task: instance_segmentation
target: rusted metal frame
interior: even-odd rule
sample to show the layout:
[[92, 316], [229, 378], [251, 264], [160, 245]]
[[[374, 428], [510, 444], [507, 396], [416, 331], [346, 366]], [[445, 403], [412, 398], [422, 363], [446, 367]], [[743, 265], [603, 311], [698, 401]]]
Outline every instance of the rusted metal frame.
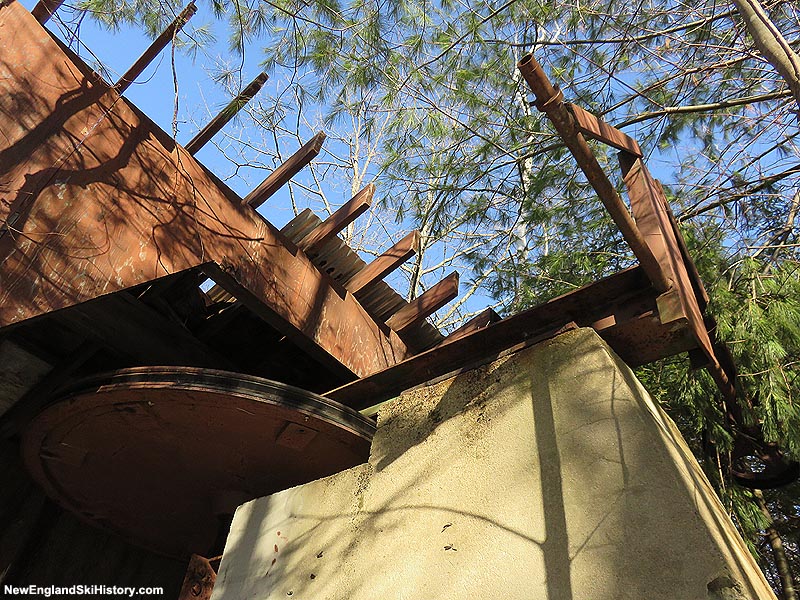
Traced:
[[[456, 357], [435, 354], [441, 347], [426, 351], [402, 362], [388, 370], [340, 387], [325, 394], [329, 398], [358, 410], [363, 410], [392, 398], [405, 391], [424, 384], [431, 384], [476, 368], [508, 355], [576, 328], [575, 322], [569, 322], [564, 325], [548, 329], [529, 331], [525, 340], [514, 344], [504, 344], [502, 348], [491, 353], [475, 344], [471, 345], [470, 350]], [[458, 341], [472, 340], [472, 336], [467, 336]]]
[[[0, 328], [210, 262], [248, 292], [277, 330], [287, 335], [302, 333], [313, 357], [337, 360], [354, 378], [385, 368], [406, 357], [409, 351], [398, 336], [371, 318], [352, 295], [347, 295], [257, 213], [246, 207], [164, 132], [114, 91], [85, 83], [89, 68], [62, 49], [17, 2], [0, 11], [0, 23], [15, 33], [17, 42], [0, 47], [3, 63], [19, 65], [13, 74], [19, 86], [28, 90], [30, 98], [15, 117], [27, 119], [37, 141], [28, 152], [17, 152], [17, 148], [28, 148], [27, 132], [6, 140], [0, 152], [20, 157], [4, 164], [3, 180], [9, 193], [23, 199], [23, 214], [16, 225], [21, 234], [0, 238]], [[73, 97], [79, 99], [53, 127], [48, 126], [52, 108]], [[75, 139], [81, 139], [82, 153], [74, 153]], [[29, 47], [41, 49], [32, 63]], [[62, 157], [53, 168], [53, 156]]]
[[398, 333], [402, 333], [426, 318], [458, 296], [459, 276], [458, 272], [452, 272], [447, 276], [410, 302], [386, 320], [386, 325]]
[[219, 557], [210, 559], [194, 554], [190, 558], [186, 573], [178, 598], [178, 600], [210, 600], [217, 576], [217, 570], [213, 567], [212, 562], [216, 562], [218, 569], [219, 561]]
[[380, 281], [418, 252], [420, 236], [419, 231], [415, 230], [391, 247], [353, 276], [345, 285], [346, 289], [357, 296], [366, 293], [372, 286]]
[[319, 132], [307, 142], [303, 146], [265, 178], [260, 185], [244, 198], [243, 202], [254, 208], [259, 207], [319, 154], [324, 143], [326, 136], [325, 132]]
[[634, 215], [639, 226], [662, 266], [674, 283], [673, 289], [658, 298], [659, 312], [664, 324], [677, 320], [685, 320], [696, 338], [697, 344], [708, 359], [707, 369], [728, 402], [735, 403], [735, 386], [719, 362], [711, 339], [708, 333], [703, 316], [678, 238], [679, 234], [675, 229], [670, 219], [666, 198], [660, 185], [652, 177], [641, 159], [621, 152], [620, 160]]
[[[183, 296], [191, 289], [196, 290], [201, 295], [200, 286], [207, 278], [200, 268], [194, 268], [186, 271], [159, 279], [131, 292], [138, 300], [161, 312], [161, 307], [166, 307], [169, 298], [174, 295]], [[177, 319], [183, 324], [182, 318]], [[202, 298], [202, 294], [198, 299]]]
[[319, 252], [324, 245], [354, 221], [359, 216], [369, 209], [375, 190], [375, 184], [369, 184], [338, 209], [297, 243], [298, 247], [312, 257]]
[[126, 292], [122, 291], [69, 308], [52, 316], [78, 333], [83, 332], [95, 339], [97, 343], [105, 345], [122, 355], [138, 361], [153, 361], [166, 364], [232, 369], [236, 366], [223, 356], [217, 353], [181, 326], [135, 298]]
[[346, 380], [351, 380], [355, 378], [353, 369], [345, 366], [342, 361], [327, 353], [321, 353], [307, 333], [296, 327], [287, 328], [285, 322], [272, 310], [228, 272], [216, 265], [210, 265], [206, 267], [207, 274], [216, 284], [234, 297], [241, 305], [228, 309], [230, 316], [225, 318], [232, 318], [242, 310], [241, 306], [246, 308], [279, 331], [305, 352], [321, 363], [336, 376]]
[[242, 90], [239, 94], [184, 146], [189, 153], [194, 155], [212, 139], [229, 121], [233, 119], [236, 115], [261, 89], [268, 78], [267, 73], [262, 72]]
[[[734, 447], [729, 468], [737, 483], [746, 487], [765, 489], [785, 485], [797, 479], [800, 467], [797, 462], [787, 460], [778, 446], [765, 441], [760, 427], [748, 425], [736, 393], [736, 369], [727, 347], [715, 339], [713, 318], [703, 314], [709, 300], [672, 213], [660, 183], [651, 176], [642, 160], [623, 152], [619, 156], [637, 222], [675, 283], [675, 289], [658, 298], [660, 313], [673, 312], [687, 322], [698, 347], [698, 351], [689, 351], [693, 365], [705, 367], [721, 391], [728, 425], [734, 433]], [[763, 461], [765, 468], [759, 472], [742, 471], [736, 460], [755, 454]], [[749, 400], [745, 397], [741, 402], [748, 406]]]
[[631, 301], [648, 300], [653, 304], [653, 309], [634, 316], [623, 317], [619, 314], [613, 315], [614, 319], [603, 319], [592, 325], [604, 340], [620, 357], [626, 364], [632, 368], [648, 364], [663, 358], [683, 353], [697, 347], [696, 340], [687, 326], [676, 323], [666, 326], [661, 324], [655, 304], [655, 298], [644, 295], [640, 298]]
[[177, 32], [181, 30], [183, 27], [196, 12], [197, 8], [193, 0], [152, 43], [120, 79], [113, 85], [119, 94], [123, 93], [147, 67], [164, 48], [172, 41]]
[[31, 11], [31, 13], [41, 25], [44, 25], [58, 9], [62, 5], [64, 0], [40, 0]]
[[643, 155], [637, 141], [579, 106], [571, 103], [565, 103], [566, 108], [570, 111], [575, 120], [576, 129], [586, 137], [600, 141], [619, 150], [627, 152], [642, 159]]
[[674, 235], [677, 240], [681, 254], [691, 280], [694, 291], [701, 310], [704, 312], [709, 302], [709, 297], [703, 283], [696, 266], [692, 259], [680, 228], [672, 210], [666, 205], [667, 212], [672, 228]]
[[666, 292], [671, 286], [671, 282], [662, 269], [618, 194], [615, 188], [606, 175], [576, 125], [575, 119], [565, 106], [561, 91], [555, 89], [547, 78], [542, 68], [532, 55], [526, 55], [518, 64], [518, 69], [535, 95], [537, 108], [546, 114], [615, 222], [620, 231], [642, 266], [654, 288], [660, 292]]
[[450, 333], [447, 337], [438, 344], [437, 347], [451, 343], [476, 331], [486, 327], [501, 320], [501, 318], [492, 308], [488, 308], [470, 319], [458, 328]]
[[588, 326], [616, 310], [630, 298], [639, 299], [643, 294], [650, 297], [653, 310], [655, 306], [653, 293], [641, 268], [637, 266], [626, 270], [470, 333], [448, 344], [440, 345], [411, 357], [389, 368], [327, 392], [325, 396], [360, 410], [393, 397], [407, 389], [461, 369], [490, 362], [510, 348], [518, 348], [544, 339], [574, 321], [579, 326]]

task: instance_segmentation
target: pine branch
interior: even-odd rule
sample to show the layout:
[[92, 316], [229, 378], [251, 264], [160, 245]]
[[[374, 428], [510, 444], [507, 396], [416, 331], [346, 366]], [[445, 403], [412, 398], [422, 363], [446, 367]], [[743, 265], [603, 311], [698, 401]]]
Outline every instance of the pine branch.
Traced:
[[538, 40], [533, 44], [515, 43], [497, 39], [487, 39], [487, 43], [494, 43], [503, 44], [509, 47], [527, 49], [533, 46], [567, 46], [586, 45], [623, 44], [647, 41], [660, 37], [694, 28], [697, 28], [720, 19], [729, 17], [736, 14], [736, 10], [729, 10], [719, 14], [662, 30], [636, 36], [613, 38], [590, 38], [559, 40]]
[[772, 92], [765, 94], [725, 100], [719, 102], [694, 105], [666, 107], [660, 110], [642, 113], [632, 118], [617, 124], [618, 128], [629, 126], [633, 124], [669, 115], [711, 112], [718, 110], [773, 100], [792, 97], [793, 93], [789, 90], [782, 90], [784, 91]]
[[[723, 197], [716, 201], [700, 207], [696, 205], [686, 211], [682, 212], [678, 217], [679, 222], [693, 218], [716, 208], [721, 207], [754, 194], [779, 181], [800, 172], [800, 163], [790, 168], [759, 180], [758, 184], [744, 192], [732, 190], [721, 190], [717, 193]], [[737, 187], [746, 187], [754, 182], [750, 182]], [[729, 196], [724, 195], [729, 192], [734, 192]]]

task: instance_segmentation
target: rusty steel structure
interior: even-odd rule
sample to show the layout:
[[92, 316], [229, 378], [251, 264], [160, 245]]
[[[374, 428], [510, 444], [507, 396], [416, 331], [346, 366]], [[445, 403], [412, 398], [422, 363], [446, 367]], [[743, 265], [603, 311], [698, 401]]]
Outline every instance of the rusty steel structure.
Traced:
[[341, 471], [366, 461], [376, 424], [356, 411], [306, 391], [260, 378], [222, 371], [182, 367], [142, 367], [122, 370], [77, 382], [32, 421], [22, 436], [21, 451], [27, 469], [52, 499], [94, 524], [110, 529], [137, 545], [179, 559], [193, 553], [222, 552], [219, 538], [228, 532], [223, 521], [243, 502]]
[[[779, 487], [797, 479], [800, 469], [797, 462], [786, 459], [776, 445], [765, 441], [758, 426], [747, 424], [735, 390], [736, 370], [727, 348], [714, 338], [715, 321], [706, 311], [709, 299], [689, 253], [660, 183], [653, 178], [645, 165], [637, 142], [580, 108], [563, 102], [563, 94], [551, 85], [542, 68], [532, 55], [525, 55], [518, 64], [519, 71], [535, 95], [537, 108], [545, 114], [554, 126], [625, 237], [658, 295], [655, 299], [660, 322], [665, 326], [676, 322], [688, 330], [694, 345], [688, 350], [695, 366], [705, 368], [714, 380], [723, 397], [728, 427], [734, 435], [734, 450], [729, 468], [739, 484], [754, 488]], [[619, 159], [631, 206], [631, 216], [586, 143], [586, 137], [601, 141], [620, 150]], [[760, 470], [754, 471], [745, 462], [751, 457], [760, 461]]]
[[[488, 309], [445, 337], [427, 318], [458, 295], [458, 273], [452, 273], [409, 303], [382, 280], [417, 252], [420, 233], [412, 231], [368, 265], [337, 235], [369, 208], [375, 186], [367, 186], [325, 220], [306, 209], [279, 230], [255, 211], [321, 152], [326, 134], [319, 132], [242, 199], [196, 159], [195, 155], [265, 83], [262, 73], [184, 147], [164, 132], [122, 94], [194, 11], [191, 3], [116, 85], [105, 81], [42, 26], [61, 3], [43, 0], [30, 14], [15, 1], [0, 2], [0, 252], [0, 466], [5, 474], [0, 489], [0, 582], [64, 583], [91, 572], [90, 581], [164, 586], [171, 597], [210, 597], [215, 560], [233, 508], [240, 502], [341, 470], [365, 460], [374, 425], [364, 414], [404, 389], [457, 373], [576, 327], [592, 327], [632, 367], [688, 351], [695, 365], [708, 369], [723, 394], [739, 457], [758, 457], [766, 468], [756, 473], [732, 464], [735, 476], [751, 487], [778, 485], [797, 476], [797, 466], [763, 441], [757, 427], [744, 428], [735, 389], [735, 368], [706, 311], [708, 298], [658, 182], [648, 172], [637, 142], [579, 107], [567, 104], [531, 56], [518, 65], [535, 96], [624, 235], [640, 264], [506, 319]], [[585, 142], [588, 137], [618, 148], [630, 211]]]

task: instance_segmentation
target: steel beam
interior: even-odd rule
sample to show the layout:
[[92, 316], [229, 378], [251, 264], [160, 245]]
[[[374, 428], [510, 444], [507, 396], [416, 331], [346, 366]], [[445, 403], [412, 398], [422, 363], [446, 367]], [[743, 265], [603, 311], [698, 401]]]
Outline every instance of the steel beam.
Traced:
[[358, 409], [366, 408], [393, 397], [406, 389], [483, 364], [576, 326], [587, 327], [592, 326], [629, 365], [636, 366], [686, 350], [694, 345], [685, 328], [661, 325], [656, 313], [655, 293], [638, 265], [522, 312], [475, 330], [454, 340], [413, 356], [387, 369], [327, 392], [325, 396]]
[[564, 104], [572, 114], [575, 120], [576, 128], [586, 137], [600, 141], [619, 150], [625, 151], [639, 158], [644, 157], [637, 141], [616, 128], [605, 122], [601, 119], [577, 105], [569, 103]]
[[252, 207], [257, 208], [276, 192], [304, 167], [319, 154], [326, 137], [325, 132], [319, 132], [290, 157], [273, 171], [270, 175], [266, 177], [258, 187], [245, 197], [244, 202]]
[[374, 194], [375, 184], [369, 184], [356, 194], [353, 198], [343, 205], [296, 244], [312, 257], [317, 255], [323, 246], [349, 225], [359, 216], [368, 210]]
[[197, 9], [195, 3], [191, 2], [152, 43], [120, 79], [116, 82], [115, 87], [121, 95], [147, 67], [155, 58], [174, 38], [177, 32], [181, 30], [191, 17], [195, 14]]
[[400, 334], [426, 318], [452, 300], [458, 295], [459, 277], [458, 272], [453, 272], [444, 278], [399, 310], [386, 320], [386, 325]]
[[218, 114], [199, 132], [184, 146], [189, 153], [194, 155], [233, 118], [258, 92], [262, 88], [268, 77], [267, 73], [262, 72], [252, 81]]
[[566, 107], [560, 90], [556, 90], [547, 78], [542, 68], [532, 55], [526, 55], [518, 64], [518, 69], [535, 95], [537, 108], [546, 114], [608, 211], [628, 244], [641, 264], [653, 286], [660, 292], [665, 292], [671, 287], [671, 283], [653, 254], [617, 192], [593, 154], [586, 141], [576, 126], [575, 119]]
[[381, 370], [406, 357], [408, 351], [401, 339], [374, 321], [351, 294], [344, 294], [279, 232], [204, 169], [194, 158], [114, 90], [93, 78], [90, 70], [51, 37], [20, 4], [15, 3], [0, 10], [0, 25], [6, 33], [0, 52], [0, 125], [5, 135], [0, 143], [0, 184], [6, 192], [0, 203], [0, 217], [7, 226], [0, 240], [0, 328], [207, 263], [252, 304], [258, 304], [261, 315], [283, 334], [302, 341], [315, 359], [337, 364], [353, 378]]
[[420, 236], [419, 231], [415, 230], [391, 247], [353, 276], [345, 285], [346, 289], [352, 293], [358, 295], [365, 293], [374, 285], [400, 266], [412, 256], [418, 252]]

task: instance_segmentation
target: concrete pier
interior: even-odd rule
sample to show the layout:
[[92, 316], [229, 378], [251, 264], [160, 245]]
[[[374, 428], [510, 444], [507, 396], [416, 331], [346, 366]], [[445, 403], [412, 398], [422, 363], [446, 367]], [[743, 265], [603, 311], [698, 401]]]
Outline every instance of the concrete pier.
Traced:
[[442, 382], [405, 392], [381, 411], [369, 462], [333, 476], [249, 502], [236, 511], [212, 600], [277, 599], [285, 600], [466, 599], [484, 598], [546, 600], [774, 600], [774, 596], [673, 423], [647, 394], [633, 374], [591, 329], [579, 329]]

